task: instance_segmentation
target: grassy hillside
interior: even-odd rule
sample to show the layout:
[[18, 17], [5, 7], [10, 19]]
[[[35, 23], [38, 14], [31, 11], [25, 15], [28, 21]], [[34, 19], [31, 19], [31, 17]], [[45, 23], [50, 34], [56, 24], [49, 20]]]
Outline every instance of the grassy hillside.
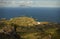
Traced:
[[23, 16], [21, 17], [11, 18], [10, 20], [6, 20], [4, 17], [4, 19], [0, 19], [0, 39], [60, 39], [60, 24], [59, 23], [47, 22], [40, 22], [40, 24], [37, 24], [37, 22], [34, 18]]

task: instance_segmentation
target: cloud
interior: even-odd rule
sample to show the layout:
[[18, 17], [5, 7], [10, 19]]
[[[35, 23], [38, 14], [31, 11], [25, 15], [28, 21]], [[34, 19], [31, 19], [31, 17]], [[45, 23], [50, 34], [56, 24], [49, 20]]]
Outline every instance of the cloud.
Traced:
[[51, 1], [37, 1], [32, 5], [36, 5], [34, 6], [38, 7], [36, 6], [41, 7], [60, 7], [60, 2], [56, 2], [55, 0], [55, 2]]
[[0, 0], [1, 1], [60, 1], [60, 0]]
[[0, 5], [3, 5], [5, 7], [18, 7], [22, 6], [27, 7], [27, 6], [32, 7], [60, 7], [60, 1], [7, 1], [3, 2], [0, 2]]

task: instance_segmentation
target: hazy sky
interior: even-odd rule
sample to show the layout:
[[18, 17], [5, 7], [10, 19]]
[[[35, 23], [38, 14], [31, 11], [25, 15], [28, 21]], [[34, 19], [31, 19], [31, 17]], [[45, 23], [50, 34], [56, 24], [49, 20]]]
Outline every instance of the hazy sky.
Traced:
[[60, 0], [0, 0], [3, 1], [60, 1]]
[[25, 6], [34, 7], [60, 7], [60, 0], [0, 0], [0, 6], [4, 5], [2, 6], [7, 7], [17, 7], [24, 6], [27, 7]]

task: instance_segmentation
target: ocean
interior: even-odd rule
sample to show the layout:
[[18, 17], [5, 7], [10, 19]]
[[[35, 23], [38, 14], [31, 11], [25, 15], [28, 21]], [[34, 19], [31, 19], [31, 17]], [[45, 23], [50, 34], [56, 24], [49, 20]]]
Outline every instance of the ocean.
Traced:
[[55, 22], [60, 22], [60, 8], [49, 8], [45, 7], [47, 8], [42, 7], [38, 7], [30, 8], [32, 7], [28, 8], [23, 8], [19, 7], [17, 8], [0, 8], [0, 18], [4, 18], [8, 19], [21, 16], [27, 16], [32, 17], [38, 20], [38, 21], [42, 21]]

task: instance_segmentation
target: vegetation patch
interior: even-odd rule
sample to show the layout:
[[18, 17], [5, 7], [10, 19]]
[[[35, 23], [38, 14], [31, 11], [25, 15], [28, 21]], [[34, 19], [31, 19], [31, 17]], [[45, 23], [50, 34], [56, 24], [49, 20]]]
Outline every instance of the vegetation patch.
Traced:
[[17, 17], [9, 19], [11, 20], [7, 20], [4, 18], [5, 19], [0, 19], [0, 39], [60, 39], [60, 24], [59, 23], [47, 22], [39, 22], [42, 24], [37, 24], [37, 23], [36, 19], [30, 17], [24, 16], [20, 17]]

